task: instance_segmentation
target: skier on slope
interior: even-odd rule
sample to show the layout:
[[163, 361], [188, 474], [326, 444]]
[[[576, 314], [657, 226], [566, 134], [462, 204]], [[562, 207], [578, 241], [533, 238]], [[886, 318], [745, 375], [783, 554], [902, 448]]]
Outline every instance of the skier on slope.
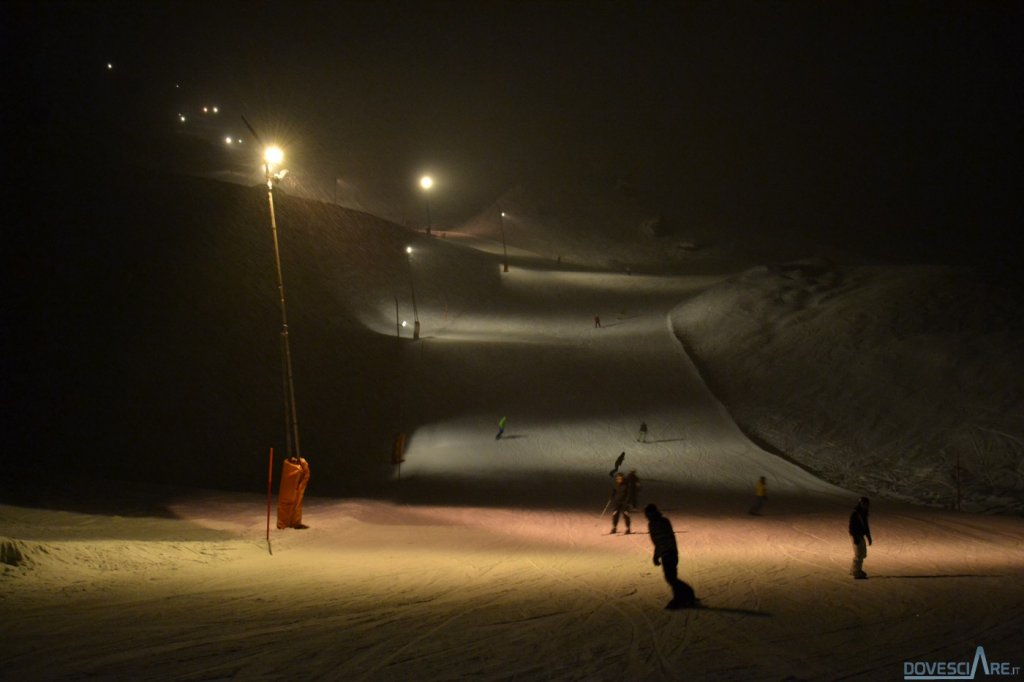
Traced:
[[644, 510], [649, 522], [649, 531], [654, 548], [653, 561], [654, 565], [662, 567], [665, 579], [672, 589], [673, 599], [666, 605], [666, 609], [673, 609], [693, 607], [696, 601], [692, 587], [678, 578], [678, 566], [679, 556], [673, 528], [670, 521], [662, 515], [656, 505], [648, 504]]
[[631, 521], [629, 513], [629, 497], [630, 491], [626, 481], [626, 477], [620, 473], [615, 476], [611, 502], [613, 510], [611, 535], [617, 533], [617, 527], [620, 517], [624, 518], [626, 527], [626, 534], [631, 534]]
[[638, 476], [634, 468], [625, 477], [624, 481], [627, 491], [627, 506], [630, 511], [636, 510], [637, 506], [638, 493], [640, 486]]
[[763, 476], [758, 479], [755, 485], [755, 501], [748, 512], [751, 515], [761, 515], [761, 509], [762, 509], [766, 499], [766, 478]]
[[864, 579], [868, 576], [863, 570], [863, 562], [867, 555], [867, 546], [873, 544], [868, 520], [869, 510], [869, 499], [861, 496], [851, 514], [849, 521], [849, 532], [853, 545], [853, 558], [851, 568], [851, 575], [857, 579]]

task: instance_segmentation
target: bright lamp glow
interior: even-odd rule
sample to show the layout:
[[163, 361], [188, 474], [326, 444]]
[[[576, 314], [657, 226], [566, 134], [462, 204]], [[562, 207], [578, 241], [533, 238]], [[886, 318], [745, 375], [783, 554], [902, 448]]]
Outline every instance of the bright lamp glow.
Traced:
[[272, 146], [265, 149], [264, 158], [267, 163], [273, 166], [281, 163], [284, 158], [284, 154], [280, 147]]
[[411, 246], [407, 246], [406, 248], [406, 252], [407, 254], [411, 254], [413, 251], [413, 250]]
[[423, 176], [420, 181], [421, 187], [425, 190], [429, 190], [433, 184], [433, 179], [429, 176]]

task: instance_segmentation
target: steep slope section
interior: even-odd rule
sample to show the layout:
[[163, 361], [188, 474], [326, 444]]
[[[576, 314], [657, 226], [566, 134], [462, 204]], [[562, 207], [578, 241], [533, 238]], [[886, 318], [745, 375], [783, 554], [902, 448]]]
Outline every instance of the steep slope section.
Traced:
[[[421, 426], [410, 434], [410, 446], [402, 472], [406, 494], [438, 499], [437, 489], [445, 491], [446, 499], [470, 499], [484, 503], [571, 504], [601, 501], [609, 484], [608, 474], [619, 452], [626, 451], [624, 469], [637, 468], [645, 482], [645, 499], [671, 499], [751, 490], [758, 475], [767, 475], [780, 495], [840, 492], [793, 465], [753, 447], [707, 388], [672, 334], [665, 316], [679, 300], [697, 293], [711, 282], [705, 278], [574, 273], [520, 267], [507, 274], [486, 309], [468, 311], [425, 341], [416, 359], [410, 388]], [[635, 442], [641, 420], [650, 426], [648, 443]], [[507, 415], [507, 431], [496, 440], [497, 421]]]

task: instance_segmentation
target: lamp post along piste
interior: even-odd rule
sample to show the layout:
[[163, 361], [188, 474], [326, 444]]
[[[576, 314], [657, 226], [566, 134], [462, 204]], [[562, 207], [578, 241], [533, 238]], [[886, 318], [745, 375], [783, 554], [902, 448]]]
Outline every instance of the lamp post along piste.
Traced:
[[286, 426], [287, 457], [301, 457], [301, 449], [297, 414], [286, 302], [280, 253], [280, 249], [273, 195], [274, 182], [284, 177], [286, 170], [275, 174], [274, 167], [283, 161], [283, 152], [277, 147], [267, 147], [264, 156], [264, 168], [267, 185], [269, 210], [273, 240], [277, 281], [282, 322], [281, 338], [282, 348], [282, 365]]

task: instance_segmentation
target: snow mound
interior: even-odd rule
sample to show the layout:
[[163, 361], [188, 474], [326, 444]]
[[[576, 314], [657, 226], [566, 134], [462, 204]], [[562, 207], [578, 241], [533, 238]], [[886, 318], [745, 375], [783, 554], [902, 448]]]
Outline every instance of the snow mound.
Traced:
[[707, 380], [748, 433], [840, 486], [933, 505], [955, 506], [958, 480], [964, 506], [975, 510], [1024, 512], [1024, 360], [1018, 350], [1024, 346], [1020, 297], [1006, 284], [980, 278], [971, 271], [944, 266], [842, 267], [822, 258], [754, 268], [713, 287], [679, 306], [673, 313], [673, 326], [696, 358]]
[[6, 566], [15, 567], [26, 565], [30, 562], [24, 550], [24, 544], [21, 540], [6, 538], [0, 539], [0, 562]]

